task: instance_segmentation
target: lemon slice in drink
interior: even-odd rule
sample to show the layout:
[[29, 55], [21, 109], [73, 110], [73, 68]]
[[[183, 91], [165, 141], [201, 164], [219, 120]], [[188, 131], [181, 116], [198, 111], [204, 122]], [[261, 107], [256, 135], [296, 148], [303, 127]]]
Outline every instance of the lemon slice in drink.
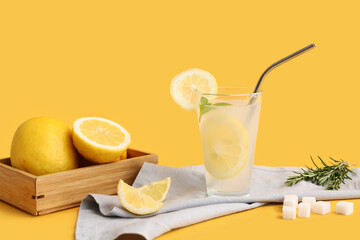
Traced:
[[195, 69], [190, 69], [183, 72], [174, 77], [171, 83], [170, 88], [171, 95], [175, 102], [179, 105], [184, 109], [189, 110], [193, 110], [197, 107], [199, 96], [197, 93], [211, 93], [216, 94], [218, 89], [216, 81], [212, 74], [206, 71], [200, 69], [194, 68]]
[[169, 178], [149, 184], [137, 189], [127, 184], [121, 179], [118, 184], [117, 194], [119, 198], [120, 202], [125, 209], [135, 214], [139, 215], [143, 215], [153, 213], [161, 209], [163, 205], [163, 201], [167, 195], [170, 187], [171, 181], [172, 180]]
[[162, 180], [150, 183], [149, 185], [145, 185], [140, 188], [139, 189], [142, 194], [146, 194], [150, 196], [156, 201], [164, 201], [169, 191], [171, 183], [171, 178], [169, 177]]
[[76, 148], [83, 157], [90, 161], [101, 163], [111, 162], [124, 157], [126, 153], [125, 153], [131, 141], [130, 134], [120, 125], [112, 121], [106, 119], [94, 117], [88, 117], [86, 118], [81, 118], [76, 120], [73, 125], [73, 143]]
[[214, 177], [218, 179], [227, 179], [233, 177], [241, 171], [247, 162], [248, 148], [248, 138], [247, 133], [242, 124], [232, 117], [224, 114], [210, 114], [201, 125], [201, 134], [206, 170]]

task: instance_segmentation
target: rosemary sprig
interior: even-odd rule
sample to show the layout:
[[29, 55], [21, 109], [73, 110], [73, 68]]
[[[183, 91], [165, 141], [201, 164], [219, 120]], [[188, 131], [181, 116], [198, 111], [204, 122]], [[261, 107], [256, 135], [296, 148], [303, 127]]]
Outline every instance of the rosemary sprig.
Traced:
[[219, 106], [228, 106], [232, 104], [224, 102], [214, 103], [215, 104], [210, 103], [206, 97], [201, 97], [200, 102], [200, 107], [199, 122], [201, 121], [201, 117], [206, 113], [214, 109]]
[[302, 172], [293, 172], [298, 175], [289, 177], [285, 183], [289, 186], [292, 186], [296, 184], [301, 181], [309, 181], [317, 185], [324, 186], [326, 185], [326, 190], [339, 190], [342, 183], [345, 183], [345, 179], [353, 180], [348, 175], [349, 173], [356, 174], [352, 170], [348, 169], [353, 165], [350, 165], [346, 162], [342, 160], [336, 160], [330, 157], [331, 161], [330, 164], [326, 164], [321, 157], [318, 157], [324, 167], [319, 167], [313, 160], [312, 156], [310, 156], [312, 161], [316, 168], [313, 168], [306, 166], [307, 170], [302, 168]]

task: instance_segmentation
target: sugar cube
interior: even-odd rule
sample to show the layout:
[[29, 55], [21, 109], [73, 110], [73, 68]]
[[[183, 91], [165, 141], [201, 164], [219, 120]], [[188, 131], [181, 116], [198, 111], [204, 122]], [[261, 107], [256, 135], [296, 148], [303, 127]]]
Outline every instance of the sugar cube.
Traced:
[[314, 204], [312, 209], [314, 213], [323, 215], [329, 213], [330, 213], [331, 209], [330, 204], [330, 202], [319, 201]]
[[298, 202], [298, 196], [296, 195], [285, 195], [284, 198], [284, 200], [293, 200], [297, 202]]
[[298, 199], [297, 195], [286, 195], [284, 196], [284, 200], [283, 204], [284, 206], [288, 206], [297, 208], [298, 204]]
[[283, 219], [289, 219], [291, 220], [296, 219], [296, 209], [295, 207], [287, 206], [283, 206]]
[[302, 200], [303, 203], [309, 203], [311, 206], [312, 209], [313, 207], [316, 202], [316, 198], [314, 197], [303, 197]]
[[310, 216], [311, 208], [311, 204], [309, 203], [303, 202], [299, 204], [298, 209], [298, 217], [305, 218], [309, 218]]
[[296, 201], [292, 200], [284, 200], [283, 205], [286, 206], [297, 208], [298, 204]]
[[341, 201], [336, 204], [336, 213], [337, 213], [345, 215], [349, 215], [353, 213], [353, 205], [355, 205], [351, 202], [343, 201]]

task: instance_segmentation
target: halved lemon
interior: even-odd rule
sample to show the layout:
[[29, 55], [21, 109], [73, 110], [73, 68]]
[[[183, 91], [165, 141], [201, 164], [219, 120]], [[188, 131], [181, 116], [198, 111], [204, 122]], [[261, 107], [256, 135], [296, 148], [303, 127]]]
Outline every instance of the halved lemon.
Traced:
[[170, 87], [170, 91], [171, 95], [175, 102], [183, 108], [187, 110], [194, 110], [197, 106], [199, 99], [200, 93], [211, 93], [216, 94], [218, 89], [217, 83], [213, 75], [206, 71], [200, 69], [194, 68], [185, 71], [175, 76], [171, 83]]
[[169, 191], [171, 183], [171, 178], [169, 177], [162, 180], [150, 183], [149, 185], [145, 185], [140, 188], [139, 189], [141, 193], [146, 194], [150, 196], [156, 201], [163, 201], [166, 197]]
[[156, 182], [149, 184], [137, 189], [127, 184], [121, 179], [118, 184], [117, 194], [119, 198], [120, 202], [125, 209], [135, 214], [139, 215], [143, 215], [153, 213], [161, 209], [163, 205], [163, 201], [165, 198], [169, 190], [171, 182], [171, 178], [166, 178], [166, 179]]
[[242, 124], [233, 117], [223, 114], [209, 114], [205, 121], [201, 123], [201, 134], [205, 164], [204, 164], [207, 171], [214, 177], [218, 179], [228, 179], [238, 174], [245, 165], [247, 161], [248, 151], [248, 138], [247, 133]]
[[75, 121], [73, 125], [73, 141], [74, 145], [80, 154], [85, 158], [90, 161], [101, 163], [111, 162], [125, 157], [126, 155], [126, 151], [131, 141], [130, 134], [121, 126], [117, 123], [106, 119], [95, 117], [88, 117], [84, 118], [80, 118]]

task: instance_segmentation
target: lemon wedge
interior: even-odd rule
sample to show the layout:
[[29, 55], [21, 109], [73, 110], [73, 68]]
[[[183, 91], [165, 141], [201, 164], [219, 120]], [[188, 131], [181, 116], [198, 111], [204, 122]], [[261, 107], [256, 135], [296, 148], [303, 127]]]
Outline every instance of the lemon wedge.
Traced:
[[206, 71], [200, 69], [194, 68], [185, 71], [175, 76], [171, 83], [170, 87], [170, 91], [171, 95], [175, 102], [183, 108], [187, 110], [192, 110], [196, 109], [199, 99], [199, 93], [211, 93], [216, 94], [218, 89], [217, 83], [213, 75]]
[[131, 141], [130, 134], [121, 126], [117, 123], [106, 119], [94, 117], [87, 117], [85, 118], [80, 118], [75, 121], [73, 125], [73, 141], [74, 145], [80, 154], [85, 158], [90, 161], [101, 163], [111, 162], [126, 157], [126, 151]]
[[169, 191], [171, 183], [171, 178], [169, 177], [162, 180], [150, 183], [149, 185], [145, 185], [140, 188], [139, 187], [139, 191], [143, 194], [146, 194], [150, 196], [156, 201], [164, 201]]
[[218, 179], [228, 179], [238, 174], [245, 165], [247, 161], [248, 151], [248, 138], [247, 133], [242, 124], [233, 117], [223, 114], [214, 114], [209, 116], [201, 125], [201, 134], [206, 170], [214, 177]]
[[118, 184], [117, 194], [121, 204], [128, 211], [138, 215], [143, 215], [153, 213], [159, 210], [163, 207], [163, 201], [166, 197], [170, 187], [171, 181], [170, 177], [163, 180], [151, 183], [149, 185], [145, 185], [138, 189], [131, 186], [127, 184], [121, 179]]

